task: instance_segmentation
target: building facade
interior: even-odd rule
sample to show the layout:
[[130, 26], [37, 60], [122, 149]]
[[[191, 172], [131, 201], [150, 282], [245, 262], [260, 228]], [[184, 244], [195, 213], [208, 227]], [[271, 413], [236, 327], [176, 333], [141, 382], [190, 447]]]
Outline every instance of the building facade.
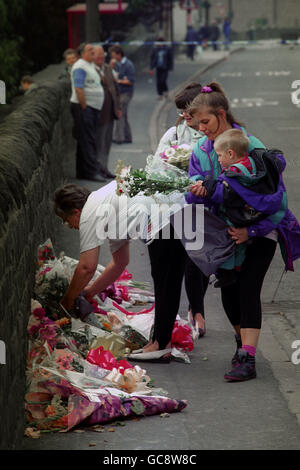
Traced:
[[[247, 38], [247, 33], [252, 29], [258, 33], [260, 32], [273, 30], [273, 37], [279, 36], [279, 30], [287, 29], [300, 30], [300, 0], [209, 0], [211, 6], [209, 9], [209, 17], [210, 23], [215, 19], [222, 19], [228, 15], [232, 10], [232, 30], [240, 39]], [[174, 7], [174, 38], [177, 42], [185, 37], [187, 26], [187, 14], [186, 10], [181, 9], [179, 3], [176, 3]], [[205, 11], [203, 7], [197, 10], [192, 10], [191, 15], [191, 22], [197, 30], [201, 25], [205, 20]]]

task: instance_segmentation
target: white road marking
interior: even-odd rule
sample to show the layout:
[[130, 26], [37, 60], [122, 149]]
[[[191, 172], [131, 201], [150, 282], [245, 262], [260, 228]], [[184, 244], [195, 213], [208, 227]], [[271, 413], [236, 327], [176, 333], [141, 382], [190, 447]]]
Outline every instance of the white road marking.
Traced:
[[222, 77], [242, 77], [243, 75], [243, 73], [241, 72], [223, 72], [219, 75]]
[[280, 102], [276, 101], [266, 101], [262, 98], [257, 97], [255, 98], [244, 98], [240, 99], [234, 98], [231, 102], [232, 109], [233, 108], [243, 108], [257, 106], [255, 107], [268, 106], [278, 106]]
[[116, 152], [133, 153], [144, 153], [146, 152], [142, 149], [131, 149], [127, 147], [128, 148], [118, 148], [118, 144], [117, 146], [116, 144], [114, 149]]
[[[264, 76], [272, 76], [276, 77], [285, 76], [289, 76], [291, 73], [291, 71], [286, 71], [282, 70], [284, 71], [257, 71], [255, 72], [255, 76], [259, 77]], [[236, 77], [240, 78], [245, 76], [248, 77], [252, 75], [252, 72], [221, 72], [220, 75], [222, 77]]]
[[283, 131], [293, 131], [300, 130], [300, 127], [279, 127], [276, 129]]

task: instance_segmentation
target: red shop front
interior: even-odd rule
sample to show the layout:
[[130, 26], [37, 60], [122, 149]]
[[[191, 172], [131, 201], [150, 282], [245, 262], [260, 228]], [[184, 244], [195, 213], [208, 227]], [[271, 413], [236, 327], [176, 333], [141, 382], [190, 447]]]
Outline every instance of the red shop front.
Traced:
[[[68, 38], [69, 48], [76, 49], [80, 43], [84, 41], [85, 33], [85, 25], [86, 3], [80, 3], [67, 8], [68, 28]], [[99, 3], [98, 8], [100, 15], [111, 14], [122, 14], [127, 8], [128, 4], [118, 0], [117, 2], [111, 3]]]

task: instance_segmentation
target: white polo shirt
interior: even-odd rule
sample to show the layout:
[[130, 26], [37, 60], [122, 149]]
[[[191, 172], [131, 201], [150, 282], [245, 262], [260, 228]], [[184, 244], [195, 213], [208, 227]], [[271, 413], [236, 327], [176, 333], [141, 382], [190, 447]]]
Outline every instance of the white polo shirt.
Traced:
[[101, 111], [103, 105], [104, 99], [104, 90], [102, 86], [99, 74], [96, 69], [95, 63], [91, 62], [91, 63], [81, 58], [76, 61], [72, 67], [71, 72], [72, 93], [71, 98], [71, 102], [77, 104], [79, 103], [76, 92], [75, 88], [74, 77], [74, 72], [79, 69], [81, 69], [84, 79], [83, 88], [85, 96], [86, 105]]

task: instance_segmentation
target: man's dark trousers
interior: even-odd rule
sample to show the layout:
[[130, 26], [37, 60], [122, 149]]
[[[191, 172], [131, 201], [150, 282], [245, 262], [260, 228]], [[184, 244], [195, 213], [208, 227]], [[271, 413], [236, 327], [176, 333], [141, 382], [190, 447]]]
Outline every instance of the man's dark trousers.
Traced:
[[156, 71], [157, 87], [157, 91], [158, 95], [163, 95], [164, 92], [168, 92], [167, 80], [168, 76], [168, 70], [159, 68], [157, 68]]
[[88, 106], [83, 110], [80, 104], [71, 103], [71, 110], [74, 120], [77, 140], [76, 163], [76, 177], [81, 179], [94, 177], [95, 175], [99, 174], [99, 164], [96, 157], [96, 125], [100, 117], [100, 111], [94, 108]]

